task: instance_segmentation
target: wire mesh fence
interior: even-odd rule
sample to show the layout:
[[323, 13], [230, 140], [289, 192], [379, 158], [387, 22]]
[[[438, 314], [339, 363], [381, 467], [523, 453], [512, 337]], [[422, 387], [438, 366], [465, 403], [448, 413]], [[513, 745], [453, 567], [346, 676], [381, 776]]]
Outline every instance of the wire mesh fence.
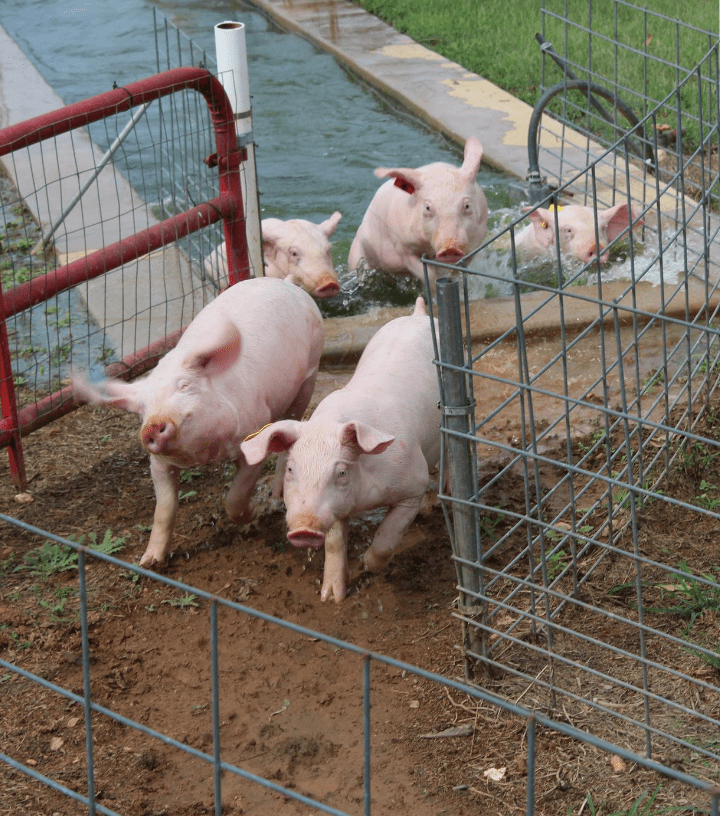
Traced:
[[[71, 614], [79, 631], [78, 653], [69, 652], [76, 668], [65, 683], [58, 681], [54, 667], [36, 663], [21, 647], [0, 656], [0, 667], [8, 706], [26, 706], [31, 717], [41, 710], [44, 721], [68, 720], [74, 737], [59, 737], [57, 728], [49, 728], [42, 744], [27, 746], [35, 756], [18, 755], [10, 748], [18, 743], [17, 731], [8, 732], [0, 757], [5, 766], [6, 805], [19, 808], [21, 802], [41, 801], [45, 809], [113, 815], [164, 811], [168, 804], [143, 785], [137, 798], [137, 757], [155, 768], [175, 768], [176, 785], [192, 779], [193, 793], [186, 796], [186, 806], [210, 813], [243, 812], [266, 812], [279, 806], [290, 812], [318, 812], [343, 815], [387, 812], [376, 808], [377, 786], [372, 773], [379, 758], [388, 756], [376, 742], [379, 712], [378, 685], [379, 669], [396, 669], [408, 683], [426, 682], [436, 697], [439, 690], [461, 694], [471, 704], [511, 717], [523, 739], [517, 748], [526, 763], [522, 777], [526, 813], [545, 812], [535, 776], [554, 749], [549, 735], [568, 737], [603, 757], [635, 763], [636, 769], [681, 787], [697, 806], [716, 815], [720, 794], [708, 781], [694, 778], [682, 769], [668, 767], [586, 732], [571, 722], [561, 722], [475, 686], [266, 613], [169, 577], [150, 572], [113, 556], [117, 541], [106, 538], [86, 546], [0, 514], [0, 522], [44, 544], [33, 563], [37, 568], [51, 556], [72, 568], [72, 586], [65, 587], [65, 642], [74, 651], [78, 639], [67, 626]], [[283, 653], [318, 661], [326, 675], [354, 673], [360, 717], [343, 710], [343, 752], [352, 756], [360, 781], [336, 779], [324, 795], [314, 793], [311, 774], [303, 774], [301, 784], [287, 784], [281, 775], [263, 775], [254, 770], [253, 758], [272, 751], [269, 746], [256, 746], [255, 756], [247, 756], [246, 736], [256, 730], [268, 732], [267, 702], [249, 707], [240, 718], [232, 714], [238, 692], [237, 677], [246, 631], [253, 626], [263, 626], [268, 644], [275, 642]], [[113, 616], [100, 616], [96, 603], [104, 583], [135, 585], [149, 580], [155, 591], [177, 601], [171, 627], [179, 626], [182, 604], [190, 599], [194, 612], [207, 618], [207, 633], [182, 665], [185, 677], [192, 670], [191, 692], [199, 741], [185, 733], [181, 723], [159, 719], [154, 709], [137, 708], [131, 683], [126, 684], [119, 669], [110, 684], [97, 649], [98, 638], [112, 637]], [[318, 713], [304, 728], [315, 740], [339, 738], [337, 729], [324, 737]], [[17, 782], [18, 776], [46, 789], [38, 800], [32, 800]], [[167, 681], [156, 686], [156, 694], [170, 695], [178, 665], [168, 664]], [[145, 646], [154, 651], [172, 653], [171, 639], [163, 640], [158, 628], [158, 639]], [[112, 765], [123, 763], [128, 767], [121, 786], [113, 785]], [[269, 676], [273, 665], [260, 669]]]
[[[443, 469], [451, 475], [452, 491], [441, 495], [454, 541], [468, 675], [478, 683], [609, 740], [716, 782], [720, 771], [720, 653], [716, 619], [720, 589], [714, 545], [720, 509], [718, 470], [719, 298], [715, 247], [718, 224], [718, 38], [622, 2], [615, 2], [615, 32], [598, 31], [545, 2], [545, 33], [561, 56], [569, 87], [579, 73], [586, 85], [545, 93], [537, 159], [544, 192], [532, 202], [555, 240], [529, 261], [520, 234], [528, 222], [519, 219], [487, 241], [458, 282], [440, 281], [434, 306], [445, 332], [438, 336], [446, 453]], [[592, 260], [570, 256], [562, 239], [567, 202], [590, 206], [594, 217]], [[468, 297], [479, 289], [507, 284], [495, 270], [502, 252], [509, 262], [511, 285], [490, 329], [486, 304]], [[620, 202], [644, 221], [640, 229], [625, 215], [623, 234], [604, 246], [600, 229], [603, 209]], [[620, 20], [637, 14], [645, 46], [622, 43]], [[670, 56], [653, 56], [649, 31], [673, 35]], [[613, 95], [624, 96], [639, 113], [634, 124], [618, 117]], [[652, 96], [648, 90], [658, 68], [669, 86]], [[674, 143], [661, 146], [662, 122], [678, 130]], [[702, 56], [686, 69], [673, 60], [689, 50]], [[546, 41], [545, 80], [554, 71]], [[593, 95], [595, 86], [611, 89], [608, 96]], [[595, 103], [602, 103], [610, 117], [598, 113]]]

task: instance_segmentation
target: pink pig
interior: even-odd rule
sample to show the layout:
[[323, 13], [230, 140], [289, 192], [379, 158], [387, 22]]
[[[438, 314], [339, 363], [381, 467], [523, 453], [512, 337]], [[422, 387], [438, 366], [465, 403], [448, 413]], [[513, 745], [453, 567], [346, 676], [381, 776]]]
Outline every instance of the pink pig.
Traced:
[[325, 565], [321, 599], [339, 602], [345, 597], [348, 577], [347, 541], [350, 517], [377, 507], [390, 507], [363, 559], [367, 569], [377, 571], [388, 564], [402, 536], [415, 518], [430, 481], [430, 470], [438, 463], [440, 447], [439, 394], [430, 323], [423, 299], [418, 297], [413, 315], [394, 319], [382, 327], [369, 342], [348, 385], [326, 396], [306, 422], [283, 421], [275, 423], [240, 445], [248, 463], [261, 463], [271, 452], [289, 452], [284, 482], [284, 496], [287, 509], [288, 539], [294, 546], [318, 548], [325, 544]]
[[[246, 436], [271, 421], [286, 417], [301, 418], [312, 396], [324, 341], [322, 318], [315, 302], [302, 289], [276, 279], [263, 277], [242, 281], [224, 291], [198, 314], [185, 331], [176, 347], [165, 355], [147, 377], [130, 383], [110, 378], [96, 387], [78, 376], [72, 379], [77, 400], [117, 407], [140, 415], [143, 421], [139, 437], [150, 456], [150, 467], [156, 495], [156, 507], [150, 541], [140, 563], [143, 567], [164, 561], [169, 551], [178, 506], [179, 470], [215, 461], [233, 460], [237, 470], [225, 500], [229, 518], [241, 524], [252, 520], [255, 511], [249, 498], [263, 466], [247, 464], [239, 446]], [[280, 495], [282, 473], [276, 474], [274, 496]]]
[[[579, 260], [584, 264], [592, 262], [600, 255], [600, 263], [607, 263], [609, 255], [605, 247], [628, 229], [629, 223], [628, 205], [624, 202], [606, 209], [598, 209], [597, 214], [599, 246], [596, 241], [595, 214], [592, 207], [576, 205], [558, 206], [551, 205], [550, 209], [539, 208], [528, 213], [531, 223], [516, 235], [515, 244], [517, 253], [524, 258], [533, 258], [550, 252], [555, 245], [555, 211], [557, 216], [561, 253], [569, 255]], [[632, 204], [630, 210], [633, 228], [641, 224], [636, 205]]]
[[[483, 151], [481, 144], [471, 137], [465, 144], [463, 165], [459, 168], [441, 161], [416, 168], [377, 168], [374, 172], [378, 178], [390, 178], [375, 193], [351, 245], [348, 264], [350, 269], [355, 269], [363, 258], [368, 266], [394, 273], [411, 273], [424, 281], [422, 255], [453, 265], [482, 243], [487, 231], [488, 210], [485, 196], [476, 182]], [[438, 273], [430, 267], [428, 270], [433, 282]]]
[[[297, 285], [316, 298], [326, 298], [336, 296], [340, 290], [331, 255], [331, 245], [329, 240], [342, 216], [337, 210], [331, 217], [319, 224], [302, 219], [281, 220], [276, 218], [263, 219], [261, 225], [265, 271], [266, 276], [288, 280]], [[219, 272], [223, 278], [227, 275], [226, 247], [224, 242], [205, 259], [205, 270], [211, 277], [216, 278]]]

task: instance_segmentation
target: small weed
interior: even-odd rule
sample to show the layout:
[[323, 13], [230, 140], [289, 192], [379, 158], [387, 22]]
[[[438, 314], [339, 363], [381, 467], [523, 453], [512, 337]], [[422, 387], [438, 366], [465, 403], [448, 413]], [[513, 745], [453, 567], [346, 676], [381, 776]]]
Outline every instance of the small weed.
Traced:
[[14, 572], [27, 571], [34, 576], [39, 576], [45, 579], [54, 574], [77, 568], [77, 553], [68, 547], [46, 540], [42, 546], [25, 554], [23, 558], [23, 563], [15, 567]]
[[698, 651], [698, 650], [691, 647], [683, 647], [683, 651], [690, 653], [700, 659], [702, 663], [716, 670], [720, 670], [720, 643], [711, 646], [705, 647], [715, 652], [715, 655], [710, 655], [705, 652]]
[[[591, 816], [643, 816], [650, 813], [652, 808], [653, 803], [659, 792], [660, 786], [659, 784], [651, 794], [644, 793], [632, 804], [628, 810], [618, 810], [608, 811], [601, 805], [596, 807], [591, 794], [588, 793], [582, 805], [587, 804], [588, 812]], [[571, 806], [567, 812], [567, 816], [573, 816], [573, 810]], [[643, 802], [648, 796], [650, 797], [643, 807]], [[654, 812], [659, 813], [666, 812], [666, 810]]]
[[493, 518], [484, 515], [479, 521], [480, 533], [481, 535], [490, 537], [493, 541], [497, 541], [495, 534], [495, 530], [498, 525], [504, 518], [506, 515], [498, 510]]
[[64, 612], [66, 603], [69, 596], [76, 594], [75, 588], [65, 587], [63, 588], [56, 588], [53, 592], [50, 600], [45, 600], [39, 597], [37, 599], [38, 604], [49, 611], [51, 621], [56, 622], [61, 622], [71, 620], [73, 616], [61, 618], [60, 614]]
[[684, 559], [677, 567], [684, 574], [675, 576], [674, 581], [654, 585], [660, 588], [663, 598], [669, 597], [674, 599], [675, 604], [667, 607], [648, 607], [646, 611], [656, 613], [671, 613], [690, 619], [690, 626], [707, 612], [720, 610], [720, 588], [714, 576], [707, 574], [699, 576], [706, 580], [712, 582], [712, 586], [696, 580]]
[[569, 555], [562, 549], [549, 556], [546, 560], [546, 567], [548, 579], [549, 581], [553, 581], [556, 576], [566, 567], [568, 563]]
[[663, 384], [665, 381], [665, 374], [663, 370], [659, 369], [652, 374], [646, 378], [642, 385], [646, 391]]
[[178, 495], [179, 501], [184, 501], [192, 498], [197, 495], [197, 491], [192, 490], [190, 491], [180, 491]]
[[708, 482], [704, 479], [702, 479], [700, 485], [701, 494], [695, 497], [695, 499], [700, 507], [713, 512], [720, 504], [720, 496], [713, 497], [708, 495], [709, 492], [717, 489], [717, 486]]
[[680, 466], [686, 471], [693, 471], [697, 469], [707, 470], [718, 453], [711, 453], [703, 444], [695, 439], [686, 446], [681, 455]]
[[[27, 553], [24, 557], [24, 563], [15, 567], [14, 572], [27, 571], [32, 575], [39, 576], [45, 579], [54, 574], [77, 568], [78, 555], [76, 551], [65, 546], [48, 540], [41, 547]], [[96, 533], [88, 534], [88, 547], [104, 554], [113, 554], [124, 547], [126, 537], [118, 538], [113, 536], [111, 530], [107, 529], [102, 540], [98, 541]], [[71, 535], [69, 539], [78, 545], [83, 545], [86, 537], [82, 535], [77, 539]]]
[[187, 594], [178, 598], [166, 599], [160, 602], [177, 608], [198, 607], [198, 603], [196, 601], [196, 596], [192, 594]]
[[191, 482], [202, 475], [200, 471], [194, 470], [186, 470], [181, 472], [180, 477], [180, 483], [187, 483]]

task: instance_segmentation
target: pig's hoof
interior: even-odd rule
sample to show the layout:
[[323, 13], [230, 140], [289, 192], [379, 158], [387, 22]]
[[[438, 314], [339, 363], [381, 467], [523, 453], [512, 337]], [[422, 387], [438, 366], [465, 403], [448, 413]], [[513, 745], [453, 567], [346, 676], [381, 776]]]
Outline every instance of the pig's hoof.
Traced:
[[157, 554], [149, 549], [144, 553], [139, 562], [139, 566], [150, 569], [154, 567], [162, 565], [166, 559], [166, 554]]
[[321, 591], [321, 601], [325, 602], [332, 599], [337, 603], [342, 602], [346, 596], [346, 587], [344, 583], [341, 583], [336, 583], [324, 584]]
[[368, 571], [373, 572], [380, 572], [388, 566], [392, 556], [390, 555], [385, 556], [376, 554], [369, 549], [362, 557], [363, 568]]
[[243, 512], [236, 514], [228, 514], [231, 521], [240, 525], [249, 524], [257, 518], [257, 508], [251, 504]]

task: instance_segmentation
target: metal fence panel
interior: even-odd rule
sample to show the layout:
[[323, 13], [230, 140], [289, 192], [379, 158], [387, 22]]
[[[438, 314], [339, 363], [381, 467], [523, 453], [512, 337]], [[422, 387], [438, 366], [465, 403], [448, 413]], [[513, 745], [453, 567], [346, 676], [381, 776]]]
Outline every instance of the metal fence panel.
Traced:
[[[442, 322], [449, 319], [440, 287], [456, 287], [455, 336], [437, 338], [448, 467], [455, 477], [457, 448], [472, 462], [475, 481], [470, 494], [442, 493], [464, 605], [459, 609], [469, 676], [482, 685], [592, 733], [668, 764], [677, 760], [698, 776], [718, 778], [720, 693], [717, 631], [713, 622], [720, 592], [716, 560], [706, 554], [720, 515], [720, 497], [711, 466], [720, 451], [718, 428], [719, 351], [717, 238], [720, 208], [718, 173], [718, 38], [617, 0], [615, 16], [635, 15], [672, 35], [673, 55], [683, 55], [689, 39], [700, 60], [688, 67], [622, 41], [622, 25], [607, 33], [570, 18], [566, 5], [544, 2], [544, 10], [546, 106], [538, 125], [538, 172], [547, 189], [531, 203], [545, 208], [557, 241], [544, 256], [528, 261], [517, 238], [528, 220], [516, 219], [458, 267], [460, 281], [439, 285], [434, 309]], [[642, 215], [642, 229], [628, 230], [609, 246], [610, 263], [575, 261], [559, 250], [561, 207], [569, 202], [591, 206], [596, 225], [602, 208], [624, 201]], [[452, 370], [464, 376], [472, 418], [468, 431], [458, 430], [449, 420], [457, 406], [445, 383]], [[660, 66], [669, 82], [665, 97], [646, 96], [647, 76]], [[708, 544], [682, 550], [673, 547], [678, 535], [693, 525]], [[634, 122], [619, 117], [614, 95], [625, 99], [638, 113]], [[476, 534], [467, 546], [459, 537], [458, 507]], [[493, 310], [477, 293], [506, 293]], [[678, 129], [673, 144], [661, 142], [666, 121]], [[451, 364], [447, 344], [461, 344], [462, 362]], [[587, 81], [611, 89], [606, 96], [594, 95]], [[558, 52], [567, 75], [564, 88], [555, 62]], [[580, 74], [585, 86], [571, 84]]]

